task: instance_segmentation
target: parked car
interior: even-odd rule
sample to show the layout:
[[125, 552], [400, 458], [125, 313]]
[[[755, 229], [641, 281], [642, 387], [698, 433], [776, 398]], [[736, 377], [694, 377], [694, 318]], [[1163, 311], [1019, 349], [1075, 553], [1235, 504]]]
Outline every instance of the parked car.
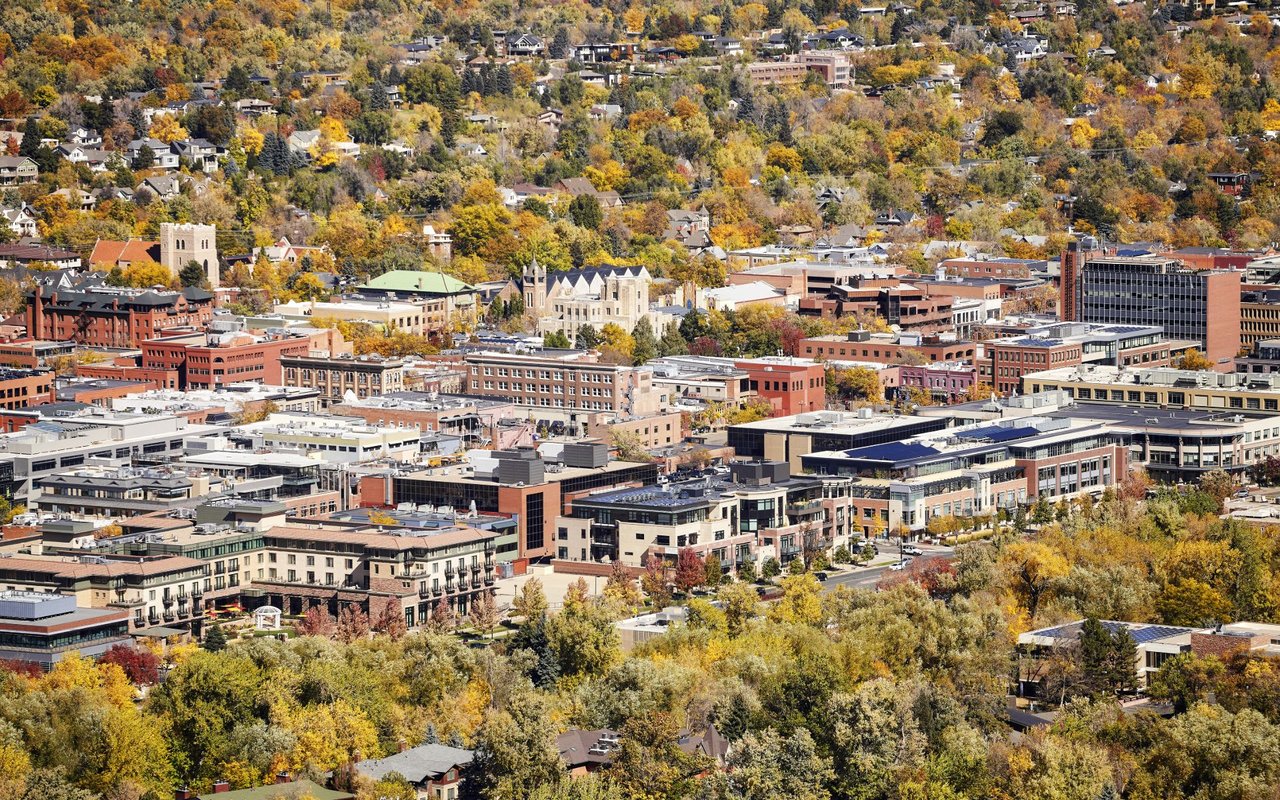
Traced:
[[905, 569], [909, 564], [911, 560], [909, 559], [905, 559], [890, 566], [890, 571], [901, 571]]
[[906, 555], [914, 555], [918, 556], [923, 554], [919, 547], [912, 545], [906, 545], [902, 547], [901, 552]]
[[826, 581], [828, 578], [828, 574], [825, 572], [815, 572], [815, 578], [820, 582]]

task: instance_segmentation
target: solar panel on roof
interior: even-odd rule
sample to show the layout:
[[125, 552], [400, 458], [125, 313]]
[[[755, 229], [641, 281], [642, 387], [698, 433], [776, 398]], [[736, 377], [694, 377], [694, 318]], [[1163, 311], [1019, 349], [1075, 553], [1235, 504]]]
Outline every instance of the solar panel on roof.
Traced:
[[873, 445], [848, 451], [844, 454], [850, 458], [887, 461], [903, 461], [926, 456], [935, 455], [939, 452], [936, 448], [925, 444], [908, 442], [896, 442], [877, 445]]
[[1024, 438], [1038, 434], [1039, 430], [1033, 427], [1014, 427], [992, 426], [958, 434], [958, 438], [975, 441], [998, 442], [1009, 441]]

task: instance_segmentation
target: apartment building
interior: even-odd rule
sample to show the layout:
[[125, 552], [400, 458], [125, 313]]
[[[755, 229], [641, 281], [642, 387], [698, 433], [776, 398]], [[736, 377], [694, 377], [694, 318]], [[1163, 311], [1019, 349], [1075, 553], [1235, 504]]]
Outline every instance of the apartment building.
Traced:
[[142, 344], [141, 368], [165, 375], [176, 375], [177, 386], [165, 384], [163, 388], [194, 389], [216, 389], [226, 384], [256, 382], [277, 386], [284, 385], [284, 367], [282, 361], [286, 356], [305, 357], [314, 349], [323, 349], [326, 341], [341, 341], [341, 336], [335, 331], [296, 332], [278, 329], [257, 333], [242, 331], [208, 334], [201, 330], [188, 329], [151, 338]]
[[128, 618], [129, 634], [152, 630], [199, 633], [204, 617], [202, 605], [207, 567], [204, 562], [180, 556], [160, 557], [23, 555], [0, 559], [0, 590], [43, 593], [50, 592], [74, 598], [75, 605], [80, 608], [123, 610]]
[[1047, 271], [1048, 262], [1043, 260], [1009, 258], [981, 255], [974, 257], [950, 258], [940, 262], [939, 267], [947, 273], [972, 278], [1009, 278], [1026, 279], [1041, 276]]
[[651, 554], [674, 563], [681, 549], [690, 548], [703, 557], [714, 555], [728, 571], [745, 567], [754, 574], [754, 563], [775, 556], [785, 563], [797, 557], [808, 558], [846, 544], [856, 525], [852, 512], [851, 479], [792, 476], [786, 464], [777, 462], [734, 464], [727, 476], [595, 493], [573, 500], [571, 512], [556, 518], [556, 564], [569, 571], [598, 571], [617, 561], [638, 572]]
[[957, 402], [967, 398], [979, 381], [977, 368], [972, 365], [961, 362], [943, 362], [920, 365], [902, 365], [897, 367], [898, 375], [899, 396], [910, 397], [908, 389], [913, 388], [924, 393], [935, 402], [946, 404]]
[[915, 286], [897, 281], [891, 285], [881, 281], [867, 281], [856, 284], [833, 286], [826, 296], [809, 296], [800, 299], [797, 310], [800, 315], [839, 319], [846, 316], [861, 316], [884, 319], [888, 324], [924, 333], [945, 331], [951, 328], [955, 298], [950, 295], [929, 293]]
[[145, 341], [174, 328], [205, 325], [212, 317], [214, 295], [197, 287], [190, 287], [178, 292], [105, 286], [101, 276], [90, 275], [66, 288], [38, 283], [27, 293], [26, 325], [29, 337], [42, 340], [71, 341], [80, 345], [124, 349], [137, 347]]
[[229, 442], [240, 449], [249, 451], [299, 455], [332, 464], [354, 464], [381, 459], [390, 459], [403, 462], [415, 462], [420, 460], [423, 432], [414, 428], [370, 425], [356, 419], [343, 417], [316, 417], [307, 415], [277, 413], [260, 422], [235, 427], [227, 432]]
[[290, 355], [280, 358], [283, 385], [317, 389], [320, 394], [322, 408], [341, 402], [350, 395], [358, 400], [404, 390], [404, 363], [396, 359], [386, 359], [379, 356], [346, 356], [334, 357], [311, 355]]
[[1011, 511], [1040, 496], [1051, 502], [1085, 493], [1100, 493], [1127, 475], [1127, 439], [1104, 424], [1090, 421], [1043, 417], [1027, 417], [1015, 420], [985, 422], [856, 449], [810, 453], [802, 458], [804, 468], [821, 475], [846, 475], [858, 478], [850, 489], [858, 499], [859, 519], [874, 520], [878, 514], [889, 531], [902, 525], [913, 531], [923, 530], [933, 516], [971, 517]]
[[583, 353], [573, 353], [562, 356], [530, 356], [496, 352], [470, 353], [463, 358], [470, 374], [465, 394], [483, 397], [502, 398], [532, 409], [530, 415], [539, 419], [557, 419], [581, 425], [589, 412], [609, 412], [610, 416], [641, 417], [655, 413], [665, 407], [666, 399], [653, 387], [652, 370], [644, 367], [621, 366], [590, 361]]
[[[417, 428], [461, 437], [468, 445], [504, 449], [521, 444], [532, 444], [532, 426], [524, 424], [528, 413], [506, 400], [447, 395], [428, 392], [402, 392], [345, 401], [329, 407], [330, 414], [361, 419], [370, 424]], [[519, 441], [527, 435], [529, 441]]]
[[73, 514], [81, 516], [113, 518], [160, 512], [191, 505], [194, 500], [222, 490], [222, 482], [206, 474], [162, 467], [138, 468], [127, 466], [110, 467], [86, 465], [50, 474], [35, 480], [37, 494], [30, 507], [54, 514]]
[[1241, 348], [1252, 348], [1262, 341], [1280, 337], [1280, 290], [1258, 286], [1247, 286], [1242, 291], [1240, 307], [1241, 321]]
[[544, 458], [531, 448], [487, 454], [472, 453], [469, 463], [435, 468], [407, 475], [388, 473], [366, 475], [360, 479], [360, 505], [366, 507], [394, 507], [402, 503], [463, 511], [473, 507], [482, 512], [516, 517], [520, 558], [541, 558], [555, 555], [554, 531], [556, 518], [567, 513], [575, 499], [598, 490], [656, 485], [659, 471], [655, 464], [609, 460], [608, 447], [601, 443], [565, 444], [553, 458]]
[[346, 517], [311, 526], [277, 526], [264, 532], [265, 577], [255, 578], [251, 592], [258, 600], [298, 615], [317, 605], [336, 617], [344, 607], [356, 607], [376, 617], [390, 600], [398, 604], [409, 629], [424, 627], [436, 605], [444, 601], [456, 614], [463, 615], [482, 594], [491, 592], [501, 569], [509, 574], [517, 554], [515, 521], [507, 516], [475, 515], [462, 520], [449, 515], [406, 509], [389, 513], [397, 520], [392, 531], [361, 518]]

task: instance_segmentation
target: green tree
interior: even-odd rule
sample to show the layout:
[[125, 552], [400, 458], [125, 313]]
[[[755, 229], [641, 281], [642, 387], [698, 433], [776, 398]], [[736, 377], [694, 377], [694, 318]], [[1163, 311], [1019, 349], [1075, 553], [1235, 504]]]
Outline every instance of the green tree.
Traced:
[[523, 693], [515, 696], [507, 707], [488, 713], [475, 736], [475, 754], [463, 787], [466, 797], [489, 800], [522, 800], [542, 785], [556, 782], [560, 776], [562, 767], [555, 744], [555, 730], [547, 700], [537, 694]]
[[204, 642], [204, 648], [211, 652], [218, 652], [224, 650], [227, 645], [227, 639], [225, 633], [220, 626], [215, 624], [206, 632]]
[[830, 759], [822, 755], [809, 732], [802, 728], [785, 737], [772, 728], [757, 734], [746, 734], [730, 753], [728, 779], [731, 797], [746, 800], [791, 800], [796, 797], [811, 800], [825, 800], [831, 796], [826, 786], [836, 778]]
[[195, 287], [208, 288], [208, 280], [205, 268], [199, 263], [195, 261], [189, 261], [179, 272], [179, 281], [183, 287]]
[[597, 198], [590, 194], [582, 194], [573, 198], [568, 207], [568, 216], [573, 223], [587, 230], [598, 230], [603, 222], [603, 211]]
[[643, 365], [658, 355], [658, 343], [651, 324], [647, 316], [641, 318], [633, 329], [631, 335], [634, 340], [634, 346], [632, 352], [633, 364], [638, 365]]
[[756, 616], [759, 602], [759, 598], [755, 589], [748, 584], [740, 582], [733, 582], [720, 588], [717, 594], [717, 599], [721, 601], [725, 613], [728, 632], [733, 636], [741, 634], [745, 629], [749, 620]]
[[576, 335], [576, 345], [577, 349], [590, 350], [598, 347], [600, 343], [600, 339], [598, 333], [594, 327], [588, 324], [584, 324], [578, 329]]
[[546, 348], [568, 349], [572, 348], [572, 344], [564, 333], [559, 331], [544, 333], [543, 346]]

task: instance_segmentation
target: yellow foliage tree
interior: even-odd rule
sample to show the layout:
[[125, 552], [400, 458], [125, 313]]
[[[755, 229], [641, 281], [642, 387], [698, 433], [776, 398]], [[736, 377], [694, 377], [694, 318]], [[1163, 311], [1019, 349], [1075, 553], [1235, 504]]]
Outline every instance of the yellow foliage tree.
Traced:
[[188, 131], [182, 127], [175, 116], [170, 114], [163, 114], [155, 117], [150, 128], [150, 136], [167, 144], [184, 139], [188, 137]]
[[778, 622], [817, 626], [822, 624], [824, 617], [821, 595], [821, 586], [813, 575], [804, 574], [785, 577], [782, 582], [783, 597], [771, 607], [769, 614], [770, 618]]

